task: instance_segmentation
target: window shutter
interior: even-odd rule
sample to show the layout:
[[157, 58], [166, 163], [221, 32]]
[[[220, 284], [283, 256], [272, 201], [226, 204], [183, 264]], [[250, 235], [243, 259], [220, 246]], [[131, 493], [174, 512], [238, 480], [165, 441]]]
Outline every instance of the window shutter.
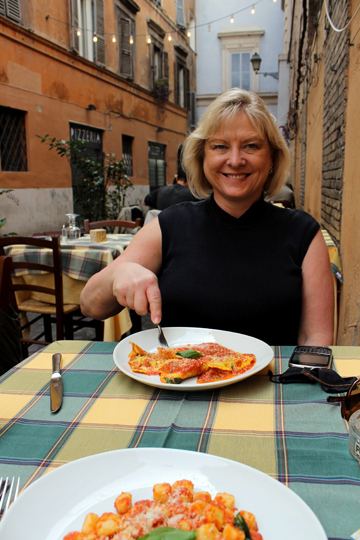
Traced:
[[186, 24], [184, 6], [184, 0], [177, 0], [176, 3], [176, 21], [179, 26], [183, 28], [186, 28]]
[[150, 48], [150, 89], [151, 91], [155, 91], [155, 75], [154, 56], [154, 46], [152, 42], [149, 46]]
[[179, 66], [177, 61], [175, 61], [174, 76], [174, 88], [175, 96], [174, 96], [176, 105], [177, 104], [179, 104], [179, 78], [178, 74]]
[[169, 79], [169, 57], [168, 52], [164, 51], [163, 54], [163, 78], [167, 80]]
[[5, 0], [0, 0], [0, 15], [4, 15], [5, 17]]
[[80, 46], [79, 37], [77, 34], [78, 24], [79, 26], [78, 7], [77, 0], [71, 0], [71, 22], [70, 35], [71, 49], [78, 54], [79, 54], [80, 50]]
[[184, 67], [184, 107], [188, 110], [190, 110], [190, 70]]
[[98, 39], [95, 45], [95, 60], [98, 65], [105, 66], [105, 34], [104, 11], [104, 0], [94, 0], [95, 16], [95, 31]]
[[20, 1], [21, 0], [6, 0], [6, 14], [8, 18], [12, 20], [17, 22], [21, 22]]
[[120, 75], [126, 77], [133, 78], [132, 59], [132, 46], [129, 41], [131, 33], [131, 20], [121, 16], [119, 17], [120, 35]]
[[196, 92], [192, 91], [190, 93], [190, 125], [191, 129], [195, 129], [196, 125]]

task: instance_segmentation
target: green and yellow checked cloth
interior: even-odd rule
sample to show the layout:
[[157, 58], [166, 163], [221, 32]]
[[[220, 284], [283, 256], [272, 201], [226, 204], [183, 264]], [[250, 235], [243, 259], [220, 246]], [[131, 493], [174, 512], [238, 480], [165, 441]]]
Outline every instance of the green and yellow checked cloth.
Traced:
[[[21, 476], [22, 489], [44, 474], [70, 461], [94, 454], [122, 448], [149, 447], [175, 448], [207, 453], [231, 459], [249, 465], [274, 477], [294, 491], [311, 507], [320, 520], [331, 540], [346, 540], [360, 525], [359, 499], [360, 493], [360, 473], [358, 465], [349, 452], [347, 426], [341, 417], [339, 407], [326, 402], [327, 395], [318, 384], [300, 384], [280, 385], [271, 383], [266, 370], [243, 381], [217, 390], [188, 392], [177, 390], [162, 390], [144, 385], [120, 373], [114, 364], [112, 354], [116, 343], [68, 341], [56, 342], [27, 359], [0, 379], [0, 472], [2, 476]], [[64, 400], [61, 410], [55, 416], [50, 413], [49, 385], [52, 355], [59, 351], [63, 357], [62, 369], [64, 390]], [[336, 368], [342, 376], [360, 375], [360, 347], [333, 347]], [[270, 367], [274, 373], [282, 373], [286, 368], [293, 347], [275, 347], [275, 357]]]

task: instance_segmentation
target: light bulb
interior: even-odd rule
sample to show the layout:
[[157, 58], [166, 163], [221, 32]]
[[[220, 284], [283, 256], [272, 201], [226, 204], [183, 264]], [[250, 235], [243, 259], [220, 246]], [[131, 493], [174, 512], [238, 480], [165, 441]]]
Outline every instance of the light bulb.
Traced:
[[171, 33], [168, 33], [168, 41], [172, 41], [172, 38]]
[[115, 44], [116, 41], [116, 37], [115, 34], [113, 34], [112, 40]]
[[134, 42], [133, 36], [131, 35], [130, 34], [129, 43], [131, 44], [135, 43]]
[[255, 6], [253, 5], [251, 9], [251, 14], [255, 14]]
[[93, 40], [93, 41], [95, 44], [98, 40], [96, 33], [94, 33]]
[[234, 23], [234, 19], [233, 14], [230, 19], [230, 23]]
[[151, 37], [149, 34], [147, 37], [147, 43], [150, 44], [151, 44]]
[[187, 36], [190, 37], [191, 37], [191, 32], [189, 29], [187, 32]]
[[81, 35], [81, 33], [80, 28], [79, 30], [78, 28], [76, 33], [79, 38]]

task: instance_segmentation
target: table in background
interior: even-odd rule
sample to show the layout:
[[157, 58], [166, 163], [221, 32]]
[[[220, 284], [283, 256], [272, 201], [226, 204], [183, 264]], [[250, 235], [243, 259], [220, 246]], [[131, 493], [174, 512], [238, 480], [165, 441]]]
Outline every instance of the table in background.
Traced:
[[[347, 539], [360, 525], [359, 499], [360, 491], [360, 469], [349, 451], [347, 425], [341, 417], [339, 406], [326, 403], [327, 394], [316, 384], [299, 384], [281, 385], [270, 383], [266, 370], [243, 381], [218, 390], [186, 392], [180, 390], [162, 390], [147, 386], [120, 373], [114, 364], [112, 354], [116, 343], [67, 341], [59, 341], [36, 353], [0, 378], [0, 475], [20, 476], [23, 489], [44, 474], [68, 462], [91, 455], [116, 449], [142, 447], [175, 448], [207, 453], [235, 460], [260, 470], [279, 480], [299, 495], [316, 513], [330, 539]], [[64, 400], [61, 410], [55, 416], [50, 413], [49, 385], [52, 355], [60, 351], [63, 357]], [[333, 347], [335, 366], [342, 376], [360, 375], [360, 347]], [[270, 367], [274, 373], [282, 373], [286, 368], [293, 347], [275, 347], [275, 357]]]
[[[108, 235], [107, 241], [99, 243], [91, 242], [90, 235], [68, 243], [61, 245], [61, 256], [63, 276], [63, 296], [65, 304], [80, 304], [80, 295], [86, 283], [90, 277], [107, 266], [122, 253], [135, 236], [130, 234]], [[119, 341], [122, 335], [128, 331], [132, 325], [128, 310], [124, 309], [119, 314], [104, 321], [104, 341]], [[21, 246], [16, 246], [5, 249], [6, 254], [11, 256], [14, 261], [25, 259], [29, 262], [40, 262], [52, 265], [52, 255], [50, 250]], [[16, 279], [28, 283], [40, 283], [45, 287], [53, 287], [53, 274], [46, 274], [15, 272]], [[49, 295], [44, 295], [37, 293], [18, 292], [16, 297], [23, 300], [31, 296], [38, 300], [53, 303], [55, 299]]]

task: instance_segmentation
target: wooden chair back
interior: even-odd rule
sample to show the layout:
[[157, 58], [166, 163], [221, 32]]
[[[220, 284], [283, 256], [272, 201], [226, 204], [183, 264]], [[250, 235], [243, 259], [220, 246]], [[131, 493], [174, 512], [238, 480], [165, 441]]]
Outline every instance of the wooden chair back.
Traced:
[[12, 262], [11, 257], [2, 255], [4, 256], [0, 256], [0, 309], [6, 313], [8, 312], [8, 308], [10, 304], [10, 294], [12, 282], [11, 281], [11, 274]]
[[[0, 256], [6, 255], [4, 247], [22, 245], [34, 247], [39, 249], [44, 248], [51, 250], [52, 260], [52, 264], [45, 264], [38, 262], [33, 262], [23, 261], [17, 262], [12, 259], [12, 270], [33, 270], [52, 273], [54, 276], [54, 288], [46, 287], [35, 284], [14, 284], [10, 281], [11, 285], [10, 290], [10, 304], [14, 303], [12, 292], [21, 291], [28, 291], [48, 294], [54, 297], [56, 330], [56, 339], [60, 340], [64, 338], [63, 295], [62, 270], [59, 237], [54, 237], [50, 240], [46, 240], [32, 237], [13, 236], [9, 237], [0, 237]], [[26, 343], [50, 344], [49, 341], [30, 340], [23, 338]], [[43, 313], [46, 314], [46, 309]]]
[[106, 220], [98, 221], [90, 223], [88, 219], [84, 219], [84, 230], [86, 234], [89, 234], [92, 229], [111, 227], [123, 227], [133, 229], [142, 226], [142, 219], [137, 217], [135, 221], [119, 220]]

